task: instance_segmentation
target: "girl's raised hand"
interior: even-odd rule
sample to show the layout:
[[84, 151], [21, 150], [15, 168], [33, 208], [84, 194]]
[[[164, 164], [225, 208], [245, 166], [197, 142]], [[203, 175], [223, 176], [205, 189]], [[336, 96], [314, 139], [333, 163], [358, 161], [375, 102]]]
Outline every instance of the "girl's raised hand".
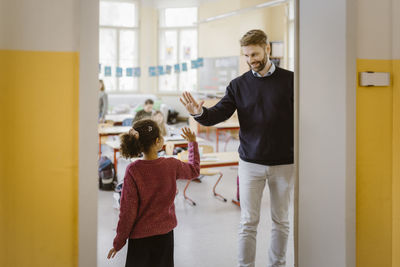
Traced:
[[183, 135], [182, 133], [181, 135], [182, 137], [189, 142], [194, 142], [196, 141], [196, 137], [195, 133], [194, 133], [189, 129], [191, 128], [186, 127], [182, 128], [182, 130]]
[[107, 259], [114, 258], [117, 252], [113, 247], [112, 250], [111, 248], [108, 254]]

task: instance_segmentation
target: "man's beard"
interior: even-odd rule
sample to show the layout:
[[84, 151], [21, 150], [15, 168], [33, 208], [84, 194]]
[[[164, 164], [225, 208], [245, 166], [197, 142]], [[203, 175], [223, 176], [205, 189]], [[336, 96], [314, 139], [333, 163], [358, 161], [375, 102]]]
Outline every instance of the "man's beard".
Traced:
[[253, 68], [247, 61], [247, 63], [250, 68], [251, 69], [256, 72], [259, 72], [263, 70], [267, 64], [268, 62], [267, 54], [264, 51], [264, 56], [263, 60], [255, 62], [253, 63], [259, 63], [259, 65], [258, 66]]

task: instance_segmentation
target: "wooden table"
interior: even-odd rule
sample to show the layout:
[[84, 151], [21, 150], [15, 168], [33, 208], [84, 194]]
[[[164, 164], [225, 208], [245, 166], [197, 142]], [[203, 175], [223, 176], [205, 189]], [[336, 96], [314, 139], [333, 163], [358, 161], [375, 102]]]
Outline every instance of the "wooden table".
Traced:
[[239, 156], [238, 152], [234, 151], [236, 152], [224, 152], [208, 153], [204, 153], [201, 158], [200, 161], [200, 168], [208, 168], [219, 167], [234, 166], [238, 165], [239, 160]]
[[219, 149], [219, 133], [222, 132], [230, 130], [239, 130], [240, 128], [239, 122], [237, 121], [227, 121], [220, 123], [213, 126], [216, 130], [216, 150], [218, 153]]
[[114, 126], [121, 125], [122, 125], [122, 122], [126, 119], [132, 119], [135, 117], [131, 114], [106, 114], [105, 117], [105, 121], [109, 121], [113, 122]]
[[99, 158], [101, 155], [101, 137], [104, 136], [117, 136], [123, 133], [127, 133], [131, 128], [131, 126], [113, 126], [111, 127], [100, 127], [98, 128], [99, 140]]

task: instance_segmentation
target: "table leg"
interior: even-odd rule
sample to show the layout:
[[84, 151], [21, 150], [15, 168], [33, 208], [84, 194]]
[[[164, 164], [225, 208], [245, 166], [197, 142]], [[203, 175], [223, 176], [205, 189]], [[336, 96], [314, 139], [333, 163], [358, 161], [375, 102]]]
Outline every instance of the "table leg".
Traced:
[[213, 187], [213, 192], [214, 196], [219, 198], [225, 202], [227, 201], [227, 199], [223, 197], [223, 196], [216, 192], [216, 187], [220, 181], [223, 175], [222, 172], [217, 173], [220, 175], [218, 179], [217, 180], [217, 181]]
[[114, 162], [115, 174], [117, 174], [117, 159], [116, 155], [117, 153], [117, 149], [114, 148]]
[[184, 189], [184, 194], [183, 192], [185, 200], [187, 200], [191, 205], [196, 206], [196, 203], [190, 198], [186, 195], [186, 191], [188, 187], [191, 182], [191, 180], [188, 180], [186, 185]]
[[218, 152], [219, 148], [219, 129], [217, 128], [215, 132], [216, 132], [216, 152]]
[[239, 208], [240, 206], [240, 201], [239, 201], [232, 199], [232, 203], [238, 206]]
[[99, 159], [101, 156], [101, 136], [99, 133]]

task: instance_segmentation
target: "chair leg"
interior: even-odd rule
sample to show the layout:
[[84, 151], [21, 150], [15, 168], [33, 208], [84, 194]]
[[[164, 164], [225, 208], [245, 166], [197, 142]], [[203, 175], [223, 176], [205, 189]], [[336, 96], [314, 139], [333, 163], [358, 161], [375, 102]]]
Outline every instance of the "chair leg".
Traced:
[[191, 182], [191, 180], [188, 180], [186, 185], [184, 189], [184, 192], [183, 192], [185, 200], [187, 200], [191, 205], [196, 206], [196, 204], [191, 198], [187, 197], [186, 192], [186, 191], [188, 187]]
[[239, 208], [240, 206], [240, 201], [232, 199], [232, 203], [238, 206]]
[[217, 193], [216, 194], [215, 188], [216, 190], [216, 187], [222, 178], [223, 175], [222, 172], [219, 172], [219, 176], [220, 175], [215, 184], [213, 188], [213, 193], [215, 197], [219, 198], [225, 202], [227, 202], [227, 199], [225, 198], [221, 195]]
[[228, 143], [232, 138], [232, 137], [230, 134], [225, 140], [224, 152], [226, 152], [227, 145]]

